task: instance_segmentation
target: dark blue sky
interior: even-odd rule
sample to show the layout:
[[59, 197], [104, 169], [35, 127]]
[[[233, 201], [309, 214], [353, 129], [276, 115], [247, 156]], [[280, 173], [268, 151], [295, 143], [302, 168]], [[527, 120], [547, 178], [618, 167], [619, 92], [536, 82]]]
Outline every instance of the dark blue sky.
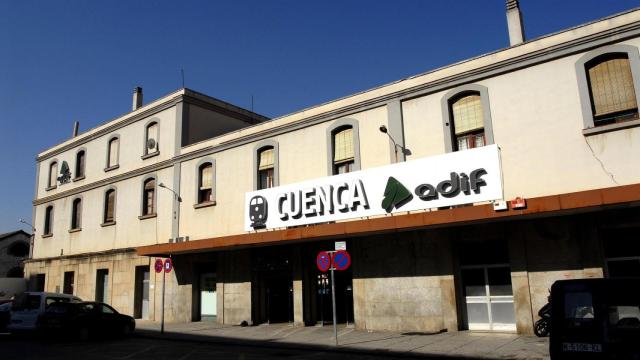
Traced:
[[[70, 138], [73, 121], [80, 121], [81, 132], [130, 111], [132, 90], [136, 84], [144, 88], [145, 103], [181, 88], [180, 68], [185, 68], [185, 86], [243, 107], [250, 107], [252, 95], [255, 111], [271, 118], [508, 46], [504, 0], [428, 1], [424, 0], [380, 1], [363, 0], [283, 1], [54, 1], [0, 0], [0, 163], [4, 169], [0, 185], [0, 232], [19, 229], [18, 218], [31, 218], [36, 153]], [[640, 4], [637, 0], [564, 0], [521, 0], [526, 36], [531, 39], [633, 8]]]

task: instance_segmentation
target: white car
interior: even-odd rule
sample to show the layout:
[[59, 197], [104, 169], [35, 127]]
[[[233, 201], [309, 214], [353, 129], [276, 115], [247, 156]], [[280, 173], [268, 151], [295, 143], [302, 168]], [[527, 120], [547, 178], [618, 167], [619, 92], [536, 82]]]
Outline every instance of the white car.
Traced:
[[36, 330], [39, 318], [50, 304], [58, 302], [81, 302], [82, 300], [76, 296], [65, 294], [42, 292], [25, 292], [17, 297], [13, 302], [10, 314], [10, 321], [7, 328], [10, 332], [32, 330]]

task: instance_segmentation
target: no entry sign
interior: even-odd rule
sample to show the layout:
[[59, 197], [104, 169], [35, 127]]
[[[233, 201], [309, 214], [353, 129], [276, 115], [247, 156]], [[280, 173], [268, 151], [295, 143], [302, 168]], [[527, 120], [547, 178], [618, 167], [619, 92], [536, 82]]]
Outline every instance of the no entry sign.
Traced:
[[324, 251], [322, 251], [317, 254], [316, 264], [318, 268], [321, 272], [326, 272], [330, 269], [331, 265], [331, 258], [328, 252]]
[[157, 258], [155, 262], [154, 267], [156, 273], [160, 273], [163, 271], [164, 263], [163, 265], [163, 260], [159, 258]]
[[348, 252], [344, 250], [339, 250], [334, 253], [332, 259], [333, 267], [337, 270], [345, 270], [350, 267], [351, 261], [350, 256]]

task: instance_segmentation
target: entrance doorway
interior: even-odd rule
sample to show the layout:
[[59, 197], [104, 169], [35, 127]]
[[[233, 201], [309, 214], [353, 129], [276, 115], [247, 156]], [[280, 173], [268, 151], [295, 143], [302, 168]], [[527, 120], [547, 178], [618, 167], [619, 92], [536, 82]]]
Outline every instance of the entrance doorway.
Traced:
[[[304, 252], [303, 269], [303, 281], [304, 321], [306, 325], [328, 325], [333, 323], [332, 313], [331, 276], [330, 272], [323, 273], [318, 270], [315, 264], [318, 252], [334, 249], [334, 242], [309, 243]], [[352, 325], [354, 322], [352, 273], [351, 266], [347, 270], [341, 271], [335, 271], [336, 313], [336, 319], [338, 324]]]
[[108, 279], [109, 271], [108, 269], [98, 269], [96, 273], [96, 285], [95, 302], [109, 302], [109, 283]]
[[253, 254], [252, 262], [253, 266], [252, 279], [252, 301], [253, 317], [257, 324], [264, 323], [276, 323], [293, 322], [293, 288], [291, 258], [291, 247], [274, 247], [268, 248], [256, 249]]
[[200, 278], [200, 317], [201, 321], [206, 321], [208, 320], [215, 321], [217, 316], [217, 299], [216, 284], [217, 280], [216, 273], [201, 273]]
[[137, 266], [135, 270], [135, 283], [134, 306], [134, 317], [141, 319], [149, 319], [149, 294], [150, 274], [150, 270], [149, 266]]
[[493, 264], [461, 267], [462, 281], [465, 303], [465, 309], [467, 323], [469, 330], [516, 331], [513, 292], [511, 282], [510, 268], [508, 264]]

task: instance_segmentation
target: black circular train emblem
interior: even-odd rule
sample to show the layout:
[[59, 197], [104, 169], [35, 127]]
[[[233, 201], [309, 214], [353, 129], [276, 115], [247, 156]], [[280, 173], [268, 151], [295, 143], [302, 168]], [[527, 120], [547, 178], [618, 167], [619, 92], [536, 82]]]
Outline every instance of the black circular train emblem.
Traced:
[[252, 222], [251, 227], [256, 228], [261, 228], [265, 227], [268, 215], [268, 204], [266, 199], [262, 196], [257, 195], [251, 198], [249, 205], [249, 215]]

